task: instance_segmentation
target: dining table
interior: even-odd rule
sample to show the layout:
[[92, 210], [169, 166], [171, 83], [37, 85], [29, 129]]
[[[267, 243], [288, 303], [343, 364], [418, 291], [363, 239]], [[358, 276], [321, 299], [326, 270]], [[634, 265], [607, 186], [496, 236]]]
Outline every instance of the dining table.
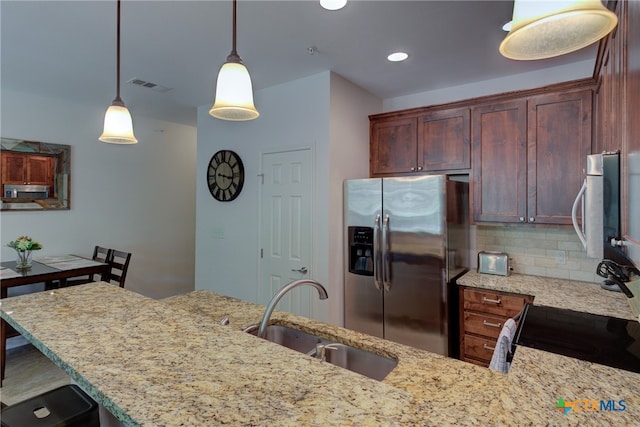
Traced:
[[[99, 275], [102, 280], [106, 280], [109, 270], [109, 264], [76, 255], [63, 255], [59, 256], [50, 256], [34, 259], [30, 268], [26, 269], [16, 269], [16, 261], [6, 261], [0, 263], [0, 298], [7, 298], [9, 288], [40, 283], [45, 283], [45, 291], [50, 291], [58, 287], [65, 287], [69, 278], [82, 276]], [[18, 335], [3, 318], [0, 322], [0, 387], [5, 375], [6, 353], [6, 342], [7, 338]]]

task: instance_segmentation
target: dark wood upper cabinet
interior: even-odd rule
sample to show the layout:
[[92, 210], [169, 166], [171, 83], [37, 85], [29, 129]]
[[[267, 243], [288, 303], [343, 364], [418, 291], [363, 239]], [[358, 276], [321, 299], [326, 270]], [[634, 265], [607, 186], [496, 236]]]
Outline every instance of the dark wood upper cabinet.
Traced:
[[470, 153], [470, 112], [469, 108], [435, 111], [419, 117], [418, 132], [418, 171], [441, 171], [461, 169], [467, 169], [471, 168]]
[[473, 192], [472, 207], [474, 220], [481, 222], [525, 222], [527, 213], [527, 155], [526, 132], [526, 100], [520, 100], [480, 106], [472, 108], [473, 138]]
[[499, 94], [454, 102], [447, 104], [386, 113], [370, 116], [370, 176], [411, 175], [428, 173], [469, 174], [472, 221], [482, 223], [516, 223], [570, 225], [572, 205], [583, 181], [587, 155], [592, 153], [592, 118], [594, 81], [590, 78], [528, 90]]
[[26, 163], [27, 157], [21, 154], [6, 153], [2, 153], [2, 184], [26, 184]]
[[551, 224], [570, 225], [572, 205], [583, 181], [587, 155], [591, 153], [592, 90], [586, 90], [538, 95], [519, 100], [482, 106], [473, 108], [473, 217], [476, 222]]
[[528, 222], [556, 224], [571, 224], [571, 213], [573, 202], [581, 186], [585, 175], [586, 158], [592, 151], [592, 90], [535, 96], [528, 100], [527, 127], [527, 169], [528, 201], [527, 218]]
[[470, 169], [470, 108], [462, 108], [420, 112], [409, 117], [372, 118], [370, 123], [370, 176], [409, 175], [437, 171]]
[[370, 122], [370, 175], [389, 174], [399, 174], [411, 172], [417, 170], [417, 119], [414, 117], [410, 118], [393, 119]]
[[53, 186], [54, 157], [20, 153], [14, 153], [2, 151], [2, 185], [7, 184], [17, 184], [46, 185]]

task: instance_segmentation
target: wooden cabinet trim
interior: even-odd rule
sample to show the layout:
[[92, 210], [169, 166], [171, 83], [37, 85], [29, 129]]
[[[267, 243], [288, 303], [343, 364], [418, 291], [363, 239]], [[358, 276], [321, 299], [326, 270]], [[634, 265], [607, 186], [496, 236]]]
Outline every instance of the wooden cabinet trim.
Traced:
[[525, 90], [507, 92], [466, 99], [447, 103], [433, 105], [393, 111], [369, 115], [370, 120], [396, 119], [403, 118], [417, 117], [425, 115], [435, 111], [477, 106], [486, 104], [503, 102], [525, 98], [541, 94], [553, 92], [568, 92], [594, 88], [596, 82], [594, 78], [586, 78]]

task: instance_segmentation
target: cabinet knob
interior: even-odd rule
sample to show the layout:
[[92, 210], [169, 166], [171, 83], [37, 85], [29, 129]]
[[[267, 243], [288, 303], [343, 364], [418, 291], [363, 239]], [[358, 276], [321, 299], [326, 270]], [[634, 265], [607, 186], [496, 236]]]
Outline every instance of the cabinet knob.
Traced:
[[415, 171], [417, 169], [415, 167], [411, 167], [411, 171]]
[[529, 217], [529, 222], [535, 222], [535, 217]]
[[418, 166], [418, 171], [422, 171], [423, 169], [423, 167], [422, 166]]
[[519, 221], [521, 222], [525, 222], [525, 217], [519, 217]]

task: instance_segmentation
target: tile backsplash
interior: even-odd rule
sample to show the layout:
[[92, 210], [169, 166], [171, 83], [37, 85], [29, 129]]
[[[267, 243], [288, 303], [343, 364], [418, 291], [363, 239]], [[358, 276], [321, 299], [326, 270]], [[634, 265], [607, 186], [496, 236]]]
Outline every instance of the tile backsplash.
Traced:
[[602, 279], [594, 273], [600, 260], [588, 257], [577, 236], [573, 230], [520, 228], [484, 226], [476, 226], [475, 241], [476, 250], [472, 262], [472, 267], [477, 268], [477, 252], [483, 250], [505, 252], [509, 255], [512, 269], [514, 273], [566, 279], [599, 283]]

